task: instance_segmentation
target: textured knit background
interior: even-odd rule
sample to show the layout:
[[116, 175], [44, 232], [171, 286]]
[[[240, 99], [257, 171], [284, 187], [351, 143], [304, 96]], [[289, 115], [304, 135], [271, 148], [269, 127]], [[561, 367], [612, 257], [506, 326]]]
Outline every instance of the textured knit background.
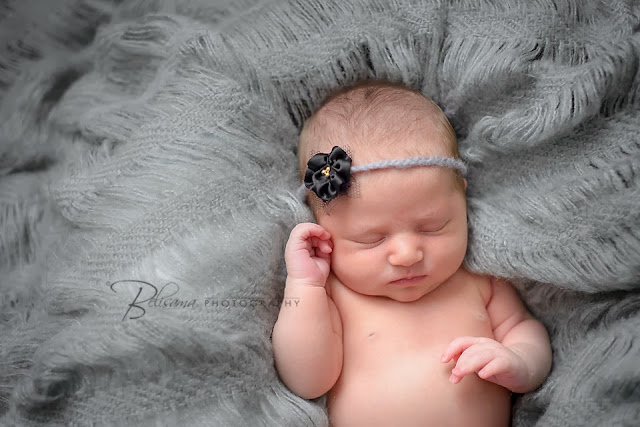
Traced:
[[[294, 197], [298, 183], [295, 152], [299, 125], [332, 89], [362, 78], [382, 78], [405, 83], [428, 94], [445, 109], [458, 133], [463, 157], [469, 162], [470, 269], [512, 278], [532, 310], [549, 327], [554, 349], [554, 370], [540, 389], [516, 399], [513, 426], [633, 426], [640, 420], [640, 8], [638, 1], [508, 0], [460, 1], [358, 0], [124, 0], [2, 0], [0, 8], [0, 425], [103, 425], [326, 426], [323, 404], [294, 397], [277, 379], [270, 346], [270, 332], [277, 315], [284, 281], [283, 250], [290, 228], [311, 215]], [[152, 286], [166, 286], [153, 300]]]

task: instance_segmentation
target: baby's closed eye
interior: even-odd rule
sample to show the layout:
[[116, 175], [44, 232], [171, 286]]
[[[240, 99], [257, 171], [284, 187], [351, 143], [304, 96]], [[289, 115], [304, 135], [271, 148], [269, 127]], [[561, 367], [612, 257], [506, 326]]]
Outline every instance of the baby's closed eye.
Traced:
[[449, 222], [449, 220], [445, 220], [447, 221], [443, 221], [427, 224], [420, 227], [419, 226], [418, 232], [427, 234], [430, 233], [436, 233], [442, 231], [446, 226]]
[[383, 235], [365, 235], [361, 236], [358, 236], [351, 239], [354, 243], [361, 245], [372, 247], [376, 246], [382, 243], [387, 238]]

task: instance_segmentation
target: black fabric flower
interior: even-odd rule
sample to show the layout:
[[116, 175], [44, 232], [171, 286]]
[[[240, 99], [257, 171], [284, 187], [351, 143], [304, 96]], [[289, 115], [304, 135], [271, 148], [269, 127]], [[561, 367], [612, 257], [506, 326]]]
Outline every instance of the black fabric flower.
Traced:
[[351, 159], [344, 150], [337, 146], [334, 146], [329, 154], [319, 153], [315, 155], [308, 161], [304, 181], [305, 186], [315, 192], [317, 196], [325, 202], [330, 200], [345, 192], [349, 185], [351, 163]]

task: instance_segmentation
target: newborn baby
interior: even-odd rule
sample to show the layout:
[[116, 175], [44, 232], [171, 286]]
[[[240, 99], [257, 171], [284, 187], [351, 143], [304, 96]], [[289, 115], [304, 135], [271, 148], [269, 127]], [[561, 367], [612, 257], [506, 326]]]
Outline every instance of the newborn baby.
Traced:
[[550, 370], [551, 352], [546, 328], [527, 311], [509, 282], [468, 272], [462, 264], [467, 246], [467, 229], [465, 164], [459, 160], [454, 131], [439, 108], [424, 96], [401, 86], [379, 82], [366, 82], [334, 94], [306, 123], [301, 134], [298, 155], [309, 202], [318, 224], [299, 223], [291, 233], [285, 252], [287, 271], [285, 297], [298, 299], [298, 304], [283, 304], [272, 335], [276, 367], [284, 385], [303, 398], [316, 398], [328, 392], [327, 402], [331, 426], [508, 426], [510, 422], [511, 392], [522, 393], [538, 388]]

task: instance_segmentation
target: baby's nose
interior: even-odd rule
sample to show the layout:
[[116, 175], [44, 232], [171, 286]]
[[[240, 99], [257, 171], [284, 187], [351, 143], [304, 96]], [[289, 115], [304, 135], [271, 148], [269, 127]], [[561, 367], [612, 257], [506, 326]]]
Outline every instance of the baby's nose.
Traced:
[[421, 261], [424, 257], [423, 249], [418, 238], [411, 236], [402, 236], [395, 239], [391, 252], [389, 253], [388, 260], [390, 264], [400, 266], [410, 266]]

